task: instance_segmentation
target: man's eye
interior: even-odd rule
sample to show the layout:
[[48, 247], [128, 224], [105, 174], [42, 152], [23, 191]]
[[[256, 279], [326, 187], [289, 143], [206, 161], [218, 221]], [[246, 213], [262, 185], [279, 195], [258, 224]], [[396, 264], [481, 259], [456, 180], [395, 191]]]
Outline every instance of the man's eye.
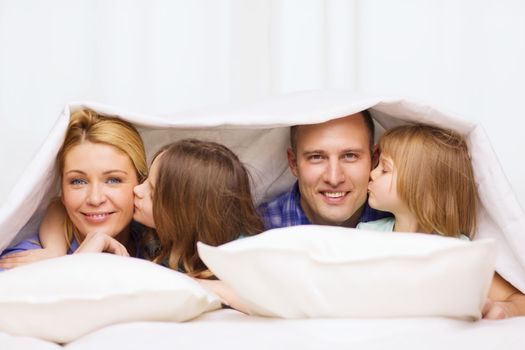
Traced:
[[116, 177], [110, 177], [112, 178], [108, 178], [107, 181], [108, 184], [117, 184], [122, 183], [122, 180], [120, 178]]
[[317, 161], [322, 160], [322, 155], [318, 154], [313, 154], [308, 156], [308, 160], [313, 161]]
[[358, 157], [358, 155], [354, 153], [347, 153], [344, 155], [344, 159], [347, 160], [348, 160], [352, 161], [357, 159]]
[[69, 182], [69, 184], [77, 186], [80, 185], [87, 184], [87, 181], [83, 179], [71, 179]]

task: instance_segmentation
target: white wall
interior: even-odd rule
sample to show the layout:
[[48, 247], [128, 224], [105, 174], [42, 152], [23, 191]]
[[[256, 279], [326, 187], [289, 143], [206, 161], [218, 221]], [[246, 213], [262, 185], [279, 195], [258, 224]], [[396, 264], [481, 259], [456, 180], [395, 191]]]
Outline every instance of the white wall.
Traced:
[[524, 96], [525, 67], [525, 2], [517, 0], [239, 0], [0, 0], [0, 157], [3, 167], [0, 177], [0, 204], [46, 136], [63, 106], [71, 100], [91, 100], [110, 104], [139, 112], [164, 114], [213, 105], [251, 101], [277, 94], [299, 90], [332, 87], [393, 94], [415, 98], [474, 120], [482, 120], [521, 203], [525, 204], [525, 170], [519, 158], [525, 144], [522, 132], [525, 123], [520, 106]]
[[525, 2], [517, 0], [480, 1], [474, 0], [361, 0], [358, 5], [359, 17], [358, 27], [359, 37], [358, 49], [359, 85], [360, 90], [398, 94], [416, 99], [458, 114], [466, 119], [481, 121], [492, 140], [492, 144], [509, 179], [523, 207], [525, 204], [525, 164], [521, 159], [521, 153], [525, 151], [525, 111], [523, 104], [525, 95]]
[[354, 59], [353, 25], [345, 19], [353, 16], [353, 1], [323, 0], [102, 0], [0, 0], [0, 126], [0, 159], [8, 161], [0, 176], [0, 204], [5, 197], [48, 133], [62, 108], [67, 102], [92, 100], [117, 106], [137, 112], [163, 114], [228, 103], [247, 102], [286, 92], [335, 86], [348, 88], [354, 86], [355, 65]]

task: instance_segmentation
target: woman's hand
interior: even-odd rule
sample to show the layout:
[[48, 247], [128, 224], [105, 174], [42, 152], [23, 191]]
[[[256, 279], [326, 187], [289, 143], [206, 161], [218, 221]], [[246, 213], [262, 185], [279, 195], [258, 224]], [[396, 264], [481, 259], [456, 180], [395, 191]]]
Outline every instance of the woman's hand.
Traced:
[[65, 255], [61, 253], [51, 249], [45, 248], [40, 249], [36, 249], [13, 253], [5, 256], [0, 259], [0, 268], [6, 269], [10, 269], [19, 266], [43, 260], [57, 257]]
[[75, 253], [88, 253], [105, 252], [112, 253], [116, 255], [125, 256], [130, 256], [125, 246], [118, 241], [114, 238], [104, 233], [97, 232], [88, 234], [75, 252]]

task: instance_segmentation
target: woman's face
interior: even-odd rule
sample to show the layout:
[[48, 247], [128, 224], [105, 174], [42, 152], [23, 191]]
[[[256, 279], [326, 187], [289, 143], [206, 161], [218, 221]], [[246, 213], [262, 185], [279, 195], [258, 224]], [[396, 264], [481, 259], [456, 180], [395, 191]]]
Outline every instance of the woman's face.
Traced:
[[85, 142], [72, 148], [65, 157], [62, 181], [62, 201], [71, 220], [82, 236], [92, 232], [103, 232], [111, 236], [115, 237], [127, 228], [133, 217], [133, 189], [138, 183], [136, 172], [131, 161], [127, 155], [114, 147], [106, 144]]
[[135, 198], [134, 202], [135, 208], [133, 219], [146, 226], [152, 228], [156, 228], [154, 221], [152, 208], [153, 206], [152, 200], [154, 191], [156, 184], [159, 164], [162, 154], [161, 152], [154, 160], [150, 168], [148, 178], [141, 184], [137, 185], [134, 189]]

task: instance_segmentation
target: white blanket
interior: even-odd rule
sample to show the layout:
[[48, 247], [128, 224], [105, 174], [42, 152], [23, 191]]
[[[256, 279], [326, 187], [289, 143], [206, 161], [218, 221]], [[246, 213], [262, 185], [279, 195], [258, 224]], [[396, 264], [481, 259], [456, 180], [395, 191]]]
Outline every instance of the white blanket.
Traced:
[[30, 234], [37, 232], [38, 226], [49, 200], [58, 194], [58, 179], [54, 167], [54, 159], [63, 139], [71, 110], [86, 106], [102, 112], [118, 115], [138, 126], [150, 156], [162, 145], [181, 138], [196, 137], [221, 142], [233, 149], [248, 166], [254, 179], [255, 192], [258, 203], [281, 192], [293, 183], [294, 179], [287, 169], [286, 152], [290, 125], [321, 122], [351, 114], [369, 108], [378, 125], [385, 129], [411, 120], [451, 128], [467, 136], [480, 196], [479, 226], [476, 239], [492, 237], [498, 242], [497, 270], [502, 276], [525, 293], [525, 240], [521, 229], [525, 227], [525, 215], [510, 187], [481, 125], [463, 121], [455, 116], [444, 114], [430, 107], [416, 104], [404, 100], [352, 95], [343, 91], [312, 91], [281, 96], [252, 105], [176, 114], [169, 116], [153, 116], [137, 114], [94, 103], [72, 103], [66, 106], [45, 142], [0, 209], [0, 251]]
[[[65, 346], [68, 350], [112, 350], [124, 348], [128, 350], [161, 349], [169, 343], [173, 349], [254, 349], [326, 349], [335, 350], [342, 349], [377, 350], [389, 349], [420, 350], [468, 349], [485, 350], [503, 349], [508, 350], [522, 350], [525, 339], [523, 332], [525, 321], [524, 317], [496, 321], [486, 320], [472, 322], [441, 318], [342, 319], [316, 319], [288, 320], [247, 316], [232, 310], [219, 310], [185, 323], [139, 322], [113, 325], [88, 334]], [[0, 332], [0, 347], [4, 349], [47, 350], [59, 350], [64, 348], [57, 344], [33, 338], [11, 336]]]

